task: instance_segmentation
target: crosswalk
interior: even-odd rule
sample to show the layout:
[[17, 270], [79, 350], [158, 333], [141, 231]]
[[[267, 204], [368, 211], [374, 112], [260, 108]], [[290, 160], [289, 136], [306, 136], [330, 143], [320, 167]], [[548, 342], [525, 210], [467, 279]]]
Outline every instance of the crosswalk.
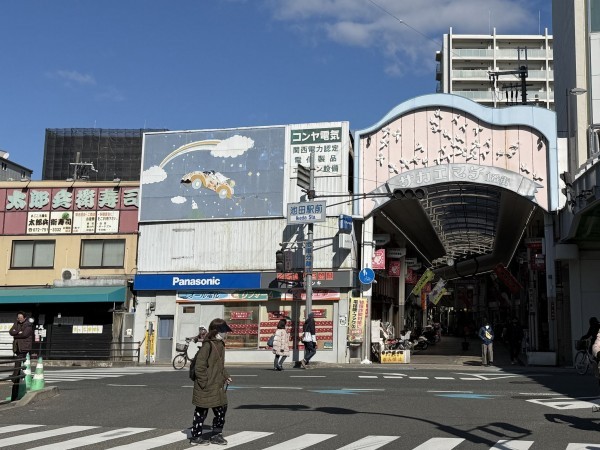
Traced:
[[406, 373], [390, 373], [382, 374], [360, 375], [356, 375], [360, 379], [376, 379], [399, 380], [441, 380], [446, 381], [450, 380], [471, 381], [488, 381], [523, 377], [523, 375], [517, 374], [512, 374], [501, 372], [488, 372], [486, 373], [455, 373], [451, 376], [430, 376], [410, 375]]
[[[163, 430], [152, 428], [131, 427], [117, 428], [105, 428], [97, 426], [72, 426], [56, 427], [37, 424], [0, 425], [0, 448], [5, 449], [26, 444], [29, 450], [62, 450], [79, 448], [90, 445], [101, 445], [102, 449], [143, 450], [173, 446], [177, 448], [189, 448], [189, 430]], [[286, 436], [280, 439], [276, 433], [260, 431], [240, 431], [225, 435], [228, 442], [227, 448], [246, 446], [250, 443], [253, 448], [264, 450], [300, 450], [310, 448], [321, 448], [326, 442], [327, 448], [342, 450], [374, 450], [382, 448], [390, 449], [395, 448], [418, 450], [447, 450], [467, 448], [473, 444], [466, 439], [455, 437], [437, 437], [427, 438], [415, 447], [404, 444], [401, 435], [367, 435], [351, 442], [344, 435], [312, 433], [302, 434], [290, 439]], [[536, 441], [527, 439], [500, 439], [495, 442], [490, 442], [489, 450], [529, 450]], [[552, 449], [578, 450], [600, 449], [600, 443], [576, 443], [555, 444]]]
[[116, 367], [98, 368], [64, 369], [51, 369], [45, 368], [44, 373], [44, 378], [45, 382], [50, 384], [63, 382], [117, 378], [125, 376], [138, 375], [145, 373], [172, 372], [172, 368], [164, 366], [138, 366], [134, 367], [124, 367], [120, 368]]

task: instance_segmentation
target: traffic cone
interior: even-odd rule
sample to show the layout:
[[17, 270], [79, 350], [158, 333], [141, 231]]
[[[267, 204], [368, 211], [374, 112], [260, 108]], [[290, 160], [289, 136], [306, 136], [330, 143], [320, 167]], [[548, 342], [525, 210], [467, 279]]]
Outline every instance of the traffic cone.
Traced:
[[31, 365], [30, 356], [28, 352], [27, 354], [26, 359], [24, 367], [24, 375], [25, 373], [24, 383], [26, 387], [26, 391], [30, 391], [31, 389], [32, 380]]
[[31, 391], [35, 391], [43, 389], [45, 386], [43, 371], [43, 364], [42, 357], [39, 357], [34, 376], [31, 385]]

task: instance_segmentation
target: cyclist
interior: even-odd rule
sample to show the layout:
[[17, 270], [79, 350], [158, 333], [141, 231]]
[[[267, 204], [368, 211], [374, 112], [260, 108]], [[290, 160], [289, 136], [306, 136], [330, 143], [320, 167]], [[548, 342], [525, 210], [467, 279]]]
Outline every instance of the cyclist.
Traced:
[[590, 339], [588, 351], [596, 358], [596, 353], [594, 353], [592, 348], [595, 342], [597, 336], [600, 331], [600, 323], [596, 317], [591, 317], [589, 320], [589, 328], [586, 334], [581, 337], [580, 340]]
[[199, 334], [193, 338], [193, 342], [196, 343], [200, 342], [200, 346], [202, 345], [202, 341], [203, 341], [208, 331], [205, 326], [199, 326]]

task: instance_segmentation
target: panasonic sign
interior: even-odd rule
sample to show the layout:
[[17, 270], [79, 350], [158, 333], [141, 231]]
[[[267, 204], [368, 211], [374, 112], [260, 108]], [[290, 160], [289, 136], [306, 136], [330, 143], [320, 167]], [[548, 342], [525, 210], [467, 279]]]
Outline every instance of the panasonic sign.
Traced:
[[202, 278], [182, 279], [177, 276], [173, 277], [172, 285], [175, 286], [220, 286], [221, 282], [220, 278], [214, 276], [211, 278]]
[[134, 277], [134, 290], [147, 290], [168, 291], [177, 290], [183, 288], [189, 288], [192, 290], [213, 289], [217, 287], [221, 289], [251, 289], [260, 288], [260, 273], [256, 272], [250, 273], [227, 273], [205, 274], [139, 274]]

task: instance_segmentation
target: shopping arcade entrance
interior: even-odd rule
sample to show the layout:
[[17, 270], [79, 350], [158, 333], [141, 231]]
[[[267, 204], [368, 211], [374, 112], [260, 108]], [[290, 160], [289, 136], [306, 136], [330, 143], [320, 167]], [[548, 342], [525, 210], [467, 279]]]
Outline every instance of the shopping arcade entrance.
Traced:
[[[412, 247], [423, 264], [445, 280], [490, 272], [500, 264], [505, 267], [513, 260], [518, 245], [533, 217], [542, 217], [541, 236], [546, 241], [545, 260], [553, 262], [552, 217], [547, 213], [558, 209], [558, 177], [554, 113], [540, 108], [523, 106], [500, 109], [485, 108], [464, 98], [451, 95], [437, 94], [417, 98], [399, 105], [374, 126], [356, 133], [357, 156], [355, 167], [355, 192], [367, 194], [355, 203], [355, 210], [360, 212], [365, 220], [362, 232], [362, 267], [370, 267], [374, 250], [372, 243], [374, 235], [381, 232], [395, 236]], [[555, 324], [553, 318], [543, 317], [548, 324], [550, 347], [555, 340]], [[554, 290], [551, 282], [546, 290], [544, 297], [550, 306], [554, 301]], [[544, 281], [554, 279], [553, 264], [546, 264]], [[373, 290], [369, 288], [363, 294], [370, 299]], [[402, 310], [404, 293], [400, 292], [399, 304]]]

